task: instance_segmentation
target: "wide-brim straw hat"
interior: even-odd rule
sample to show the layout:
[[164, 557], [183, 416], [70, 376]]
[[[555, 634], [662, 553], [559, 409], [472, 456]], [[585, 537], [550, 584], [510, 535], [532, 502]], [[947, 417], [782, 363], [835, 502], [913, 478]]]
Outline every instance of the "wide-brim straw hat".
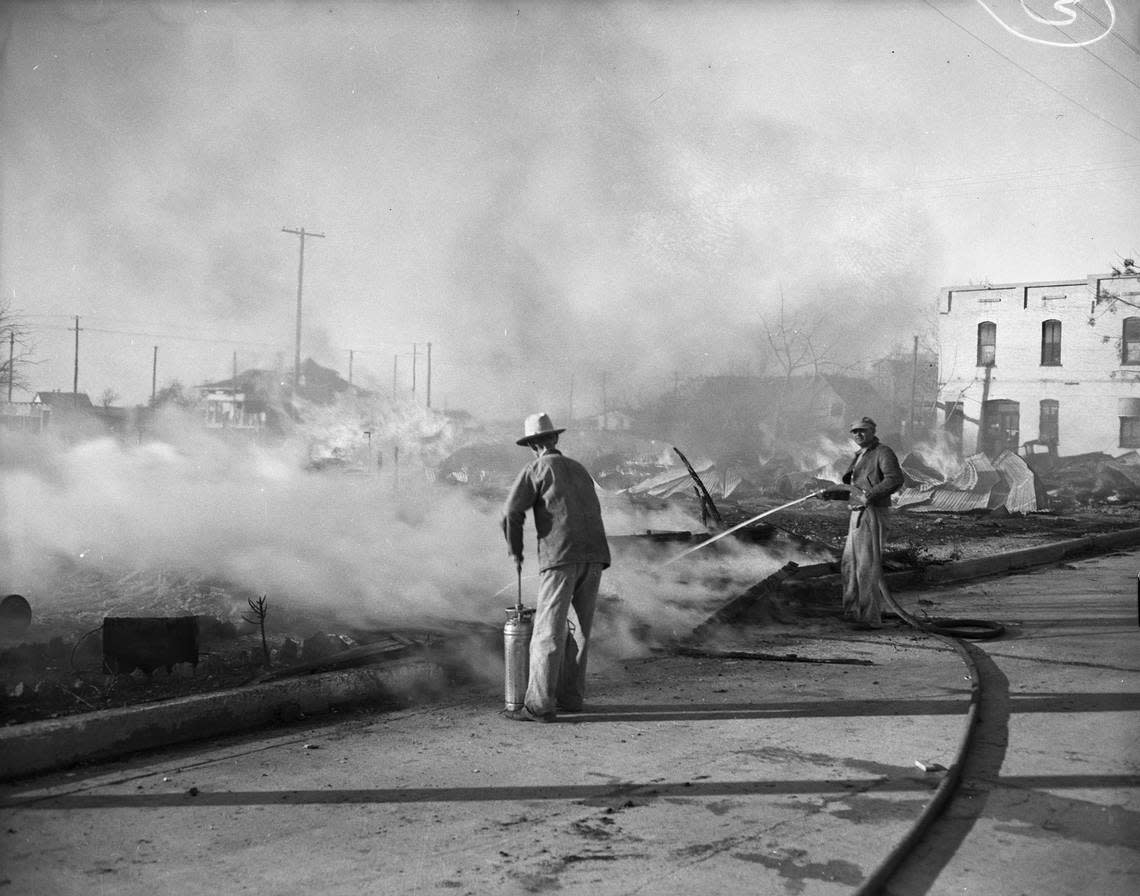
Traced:
[[516, 441], [516, 445], [527, 446], [535, 439], [547, 435], [556, 435], [564, 432], [566, 428], [555, 428], [548, 414], [541, 412], [527, 417], [524, 423], [524, 436]]

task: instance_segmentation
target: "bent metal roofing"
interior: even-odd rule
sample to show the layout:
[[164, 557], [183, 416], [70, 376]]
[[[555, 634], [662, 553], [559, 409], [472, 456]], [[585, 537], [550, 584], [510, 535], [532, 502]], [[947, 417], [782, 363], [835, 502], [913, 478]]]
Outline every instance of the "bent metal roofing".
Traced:
[[[965, 512], [1003, 507], [1011, 513], [1028, 513], [1038, 510], [1035, 475], [1022, 458], [1009, 451], [1004, 451], [992, 461], [985, 454], [977, 454], [964, 459], [962, 468], [952, 480], [940, 484], [922, 480], [927, 477], [914, 477], [922, 483], [916, 487], [902, 489], [895, 497], [895, 506], [917, 512]], [[905, 460], [902, 468], [907, 472]]]

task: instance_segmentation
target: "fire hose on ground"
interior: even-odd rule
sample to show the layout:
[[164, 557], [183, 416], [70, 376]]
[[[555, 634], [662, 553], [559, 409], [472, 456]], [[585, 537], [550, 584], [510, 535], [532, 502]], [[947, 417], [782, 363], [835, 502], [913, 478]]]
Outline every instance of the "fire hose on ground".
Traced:
[[[997, 622], [969, 618], [935, 617], [919, 618], [904, 610], [893, 597], [884, 581], [880, 578], [880, 589], [886, 603], [904, 622], [920, 631], [957, 638], [980, 640], [998, 638], [1006, 632], [1004, 626]], [[670, 564], [764, 518], [814, 498], [823, 498], [828, 489], [821, 489], [752, 517], [670, 558], [665, 565]]]

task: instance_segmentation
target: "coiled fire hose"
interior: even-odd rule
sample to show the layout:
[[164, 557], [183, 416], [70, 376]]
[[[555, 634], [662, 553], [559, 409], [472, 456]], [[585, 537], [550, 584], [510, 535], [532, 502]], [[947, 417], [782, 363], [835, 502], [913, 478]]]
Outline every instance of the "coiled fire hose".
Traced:
[[956, 638], [979, 640], [993, 639], [1002, 636], [1005, 632], [1005, 627], [1000, 623], [992, 621], [967, 618], [943, 617], [930, 617], [920, 619], [908, 613], [897, 603], [884, 582], [880, 582], [880, 588], [885, 601], [904, 622], [921, 631]]

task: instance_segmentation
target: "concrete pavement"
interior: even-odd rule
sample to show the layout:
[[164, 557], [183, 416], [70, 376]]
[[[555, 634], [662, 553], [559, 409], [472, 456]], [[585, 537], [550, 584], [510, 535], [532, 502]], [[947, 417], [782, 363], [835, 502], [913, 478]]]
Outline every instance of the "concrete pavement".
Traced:
[[886, 891], [899, 896], [977, 893], [1115, 896], [1140, 892], [1140, 627], [1138, 589], [1140, 552], [1133, 549], [1019, 575], [903, 595], [904, 604], [925, 600], [930, 613], [998, 619], [1008, 627], [1005, 639], [969, 644], [981, 680], [979, 722], [962, 767], [962, 783], [945, 811], [893, 876]]
[[136, 755], [125, 760], [0, 785], [1, 889], [13, 893], [532, 893], [556, 890], [605, 894], [729, 892], [816, 893], [1132, 893], [1138, 882], [1137, 696], [1140, 692], [1135, 591], [1140, 552], [1133, 550], [1019, 576], [899, 594], [900, 604], [942, 615], [996, 618], [1007, 624], [1007, 639], [965, 644], [897, 628], [875, 633], [851, 632], [828, 618], [789, 625], [733, 626], [705, 650], [682, 656], [653, 656], [595, 669], [590, 711], [547, 725], [511, 723], [498, 717], [499, 688], [474, 688], [432, 705], [295, 722], [282, 729]]
[[[856, 639], [821, 625], [812, 637], [815, 663], [692, 656], [647, 658], [599, 671], [589, 711], [549, 725], [512, 723], [498, 716], [499, 690], [477, 690], [445, 703], [150, 754], [117, 763], [34, 779], [3, 788], [4, 878], [12, 893], [418, 893], [531, 893], [552, 890], [606, 893], [776, 892], [851, 893], [910, 829], [957, 758], [973, 690], [958, 652], [945, 642], [900, 631]], [[916, 760], [943, 770], [923, 772]]]

